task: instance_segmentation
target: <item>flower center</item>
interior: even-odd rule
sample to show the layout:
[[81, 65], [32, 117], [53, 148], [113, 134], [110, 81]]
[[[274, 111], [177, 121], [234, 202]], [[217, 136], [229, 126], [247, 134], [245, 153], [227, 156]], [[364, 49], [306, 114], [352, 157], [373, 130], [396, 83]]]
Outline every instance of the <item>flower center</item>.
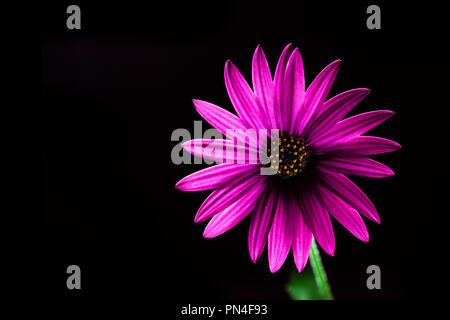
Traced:
[[[268, 147], [268, 154], [270, 154], [271, 163], [271, 167], [274, 171], [277, 170], [276, 175], [282, 178], [287, 178], [296, 176], [304, 171], [307, 164], [310, 153], [305, 143], [304, 139], [294, 135], [286, 134], [275, 140], [271, 141], [271, 149]], [[278, 153], [276, 153], [276, 145], [278, 142]]]

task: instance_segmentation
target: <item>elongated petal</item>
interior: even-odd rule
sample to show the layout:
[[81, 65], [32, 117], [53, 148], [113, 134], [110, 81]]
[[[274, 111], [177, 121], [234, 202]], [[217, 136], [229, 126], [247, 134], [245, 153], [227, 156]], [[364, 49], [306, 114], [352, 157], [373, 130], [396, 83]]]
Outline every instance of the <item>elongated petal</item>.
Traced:
[[269, 66], [263, 51], [259, 44], [256, 49], [253, 57], [252, 68], [252, 77], [253, 87], [257, 98], [260, 104], [263, 108], [269, 120], [270, 128], [277, 128], [275, 117], [274, 100], [275, 96], [274, 84]]
[[283, 124], [286, 131], [288, 131], [292, 134], [294, 129], [293, 124], [294, 121], [293, 116], [298, 113], [303, 103], [305, 96], [305, 83], [303, 65], [300, 53], [297, 47], [291, 55], [287, 65], [283, 83], [283, 90], [281, 100], [281, 116], [283, 120]]
[[319, 167], [319, 177], [321, 182], [332, 192], [346, 202], [360, 213], [364, 215], [371, 220], [380, 223], [380, 218], [377, 211], [372, 203], [360, 188], [356, 186], [353, 182], [344, 175], [339, 173], [335, 173]]
[[400, 149], [401, 145], [393, 141], [384, 138], [369, 136], [357, 136], [341, 143], [331, 146], [326, 146], [318, 147], [314, 150], [319, 153], [328, 153], [339, 156], [346, 156], [350, 155], [357, 156], [364, 156], [385, 153], [394, 151]]
[[264, 179], [264, 176], [259, 175], [258, 168], [254, 168], [244, 173], [240, 176], [212, 192], [208, 198], [201, 205], [194, 219], [196, 223], [204, 221], [208, 219], [222, 211], [238, 200], [241, 196], [245, 195], [248, 189], [260, 181]]
[[293, 114], [295, 130], [299, 135], [302, 135], [305, 129], [314, 118], [319, 107], [321, 107], [327, 97], [338, 71], [341, 60], [336, 60], [323, 69], [307, 89], [304, 102], [300, 107], [297, 113]]
[[239, 129], [245, 131], [247, 127], [244, 121], [228, 111], [213, 104], [205, 101], [199, 100], [194, 99], [193, 102], [196, 109], [199, 114], [212, 126], [220, 132], [225, 135], [229, 138], [232, 139], [235, 135], [228, 136], [227, 133], [229, 133], [233, 130]]
[[275, 118], [277, 121], [277, 128], [283, 131], [285, 127], [284, 127], [282, 119], [282, 113], [281, 106], [283, 91], [284, 80], [287, 66], [290, 57], [293, 51], [292, 44], [288, 44], [284, 49], [279, 59], [276, 69], [274, 78], [275, 98]]
[[322, 135], [334, 126], [337, 122], [341, 120], [360, 102], [369, 94], [370, 90], [368, 89], [361, 88], [359, 89], [355, 89], [344, 92], [336, 96], [325, 102], [317, 113], [317, 118], [314, 120], [306, 134], [311, 138]]
[[208, 123], [228, 138], [239, 143], [245, 144], [252, 149], [256, 149], [258, 145], [258, 136], [256, 130], [252, 133], [253, 128], [247, 128], [247, 123], [230, 112], [206, 101], [198, 100], [192, 100], [197, 111]]
[[193, 173], [187, 176], [178, 182], [175, 187], [180, 190], [185, 191], [197, 191], [208, 190], [220, 187], [225, 183], [234, 178], [246, 172], [255, 165], [222, 164], [220, 164]]
[[267, 241], [268, 235], [273, 219], [277, 205], [277, 194], [275, 190], [271, 189], [267, 189], [264, 195], [260, 199], [254, 212], [251, 217], [248, 241], [248, 245], [251, 259], [255, 264], [262, 252]]
[[267, 128], [265, 118], [264, 110], [260, 106], [253, 91], [251, 89], [241, 74], [231, 61], [227, 61], [225, 65], [225, 83], [231, 101], [239, 117], [255, 128]]
[[215, 162], [236, 164], [258, 164], [258, 155], [256, 151], [242, 144], [240, 144], [230, 140], [216, 139], [193, 139], [182, 144], [183, 149], [196, 156], [206, 159], [214, 160]]
[[339, 222], [348, 230], [355, 236], [359, 239], [365, 242], [369, 242], [369, 236], [368, 231], [361, 217], [355, 209], [350, 206], [326, 188], [319, 184], [317, 185], [318, 191], [318, 198], [325, 209]]
[[378, 110], [361, 114], [360, 114], [344, 120], [335, 125], [333, 129], [318, 138], [312, 139], [311, 144], [318, 146], [328, 144], [336, 144], [362, 134], [377, 126], [389, 118], [394, 114], [392, 111], [384, 110]]
[[390, 168], [383, 164], [374, 160], [368, 158], [362, 157], [327, 157], [318, 161], [318, 165], [332, 171], [341, 173], [351, 175], [375, 178], [381, 178], [395, 175], [394, 173]]
[[251, 148], [255, 149], [258, 145], [258, 137], [256, 129], [252, 135], [253, 128], [248, 128], [246, 122], [226, 110], [208, 102], [194, 99], [193, 102], [199, 114], [212, 126], [231, 140], [237, 140], [238, 143], [242, 142], [246, 144]]
[[248, 215], [254, 209], [259, 197], [266, 187], [266, 183], [259, 181], [259, 182], [250, 187], [245, 195], [244, 194], [234, 203], [223, 211], [213, 217], [206, 227], [203, 234], [204, 238], [213, 238], [227, 231], [233, 227]]
[[274, 273], [280, 269], [284, 262], [289, 252], [292, 240], [291, 227], [289, 217], [288, 199], [280, 193], [278, 200], [276, 211], [268, 237], [268, 247], [269, 267], [271, 272]]
[[292, 236], [293, 234], [292, 243], [292, 247], [294, 259], [298, 272], [301, 272], [304, 268], [308, 260], [309, 255], [312, 241], [312, 233], [308, 227], [305, 221], [297, 200], [293, 197], [291, 197], [290, 213], [292, 216]]
[[335, 238], [329, 214], [323, 207], [317, 198], [314, 191], [309, 188], [303, 188], [300, 192], [301, 196], [299, 199], [299, 205], [303, 214], [306, 223], [308, 227], [312, 232], [315, 238], [324, 251], [333, 256], [335, 251]]

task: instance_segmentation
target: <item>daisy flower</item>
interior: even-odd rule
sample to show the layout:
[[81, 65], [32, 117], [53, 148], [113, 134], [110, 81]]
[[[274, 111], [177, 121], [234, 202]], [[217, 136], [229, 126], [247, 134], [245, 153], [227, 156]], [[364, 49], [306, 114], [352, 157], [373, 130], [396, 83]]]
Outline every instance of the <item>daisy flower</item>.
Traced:
[[[210, 219], [202, 235], [207, 238], [215, 237], [227, 231], [250, 215], [250, 227], [248, 241], [250, 256], [253, 262], [257, 262], [267, 242], [270, 272], [277, 272], [286, 260], [291, 248], [297, 269], [300, 273], [307, 263], [313, 238], [328, 255], [335, 254], [335, 239], [330, 215], [361, 240], [367, 242], [370, 237], [361, 215], [379, 224], [380, 218], [373, 204], [359, 187], [354, 184], [346, 175], [351, 175], [375, 178], [393, 176], [394, 172], [388, 167], [366, 156], [389, 152], [401, 148], [398, 143], [383, 138], [363, 135], [393, 115], [393, 111], [379, 110], [345, 118], [347, 114], [368, 95], [369, 90], [362, 88], [347, 91], [326, 100], [339, 68], [340, 60], [333, 61], [318, 75], [306, 90], [302, 58], [298, 49], [289, 44], [281, 54], [273, 78], [262, 48], [257, 46], [252, 63], [252, 89], [235, 66], [228, 60], [225, 65], [225, 82], [227, 91], [237, 115], [208, 102], [193, 99], [196, 109], [205, 120], [228, 139], [196, 139], [183, 143], [183, 148], [192, 154], [222, 162], [189, 175], [176, 184], [176, 188], [185, 191], [214, 190], [200, 207], [195, 217], [195, 223]], [[250, 129], [268, 131], [277, 128], [278, 136], [271, 136], [262, 144], [243, 132]], [[261, 174], [261, 168], [270, 168], [274, 174]], [[216, 151], [221, 148], [233, 151], [225, 154]], [[262, 163], [263, 153], [271, 163]]]

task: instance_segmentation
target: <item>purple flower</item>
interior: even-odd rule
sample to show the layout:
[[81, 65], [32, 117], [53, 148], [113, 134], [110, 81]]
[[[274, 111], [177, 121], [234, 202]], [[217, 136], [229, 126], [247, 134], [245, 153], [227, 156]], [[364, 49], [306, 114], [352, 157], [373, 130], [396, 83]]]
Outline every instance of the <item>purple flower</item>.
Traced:
[[[365, 156], [395, 151], [401, 147], [398, 143], [382, 138], [362, 135], [392, 116], [393, 112], [385, 110], [372, 111], [343, 119], [368, 93], [369, 89], [355, 89], [344, 92], [326, 101], [327, 96], [339, 68], [340, 60], [334, 61], [319, 74], [306, 90], [302, 58], [298, 49], [289, 44], [284, 50], [280, 58], [273, 79], [262, 48], [258, 46], [253, 56], [252, 75], [253, 91], [235, 66], [228, 60], [225, 65], [225, 83], [231, 101], [238, 115], [233, 114], [213, 104], [199, 100], [194, 100], [195, 107], [203, 118], [229, 139], [193, 140], [183, 144], [184, 149], [195, 155], [225, 162], [191, 174], [177, 183], [176, 188], [185, 191], [214, 190], [201, 206], [195, 217], [195, 222], [210, 220], [204, 231], [204, 237], [209, 238], [215, 237], [229, 230], [246, 217], [251, 215], [248, 243], [251, 259], [256, 263], [267, 242], [270, 272], [276, 272], [283, 264], [291, 247], [298, 272], [302, 271], [308, 259], [313, 236], [326, 253], [334, 255], [335, 241], [330, 214], [356, 237], [365, 242], [369, 240], [368, 231], [360, 215], [378, 223], [380, 219], [376, 209], [368, 198], [346, 175], [380, 178], [395, 175], [390, 168]], [[269, 139], [264, 150], [270, 158], [271, 164], [250, 163], [262, 153], [255, 140], [248, 138], [243, 146], [244, 136], [238, 133], [248, 129], [280, 129], [278, 138]], [[235, 150], [225, 156], [210, 150], [211, 144], [215, 147], [231, 147]], [[270, 166], [274, 171], [274, 175], [261, 175], [262, 166]], [[229, 129], [243, 129], [230, 133]]]

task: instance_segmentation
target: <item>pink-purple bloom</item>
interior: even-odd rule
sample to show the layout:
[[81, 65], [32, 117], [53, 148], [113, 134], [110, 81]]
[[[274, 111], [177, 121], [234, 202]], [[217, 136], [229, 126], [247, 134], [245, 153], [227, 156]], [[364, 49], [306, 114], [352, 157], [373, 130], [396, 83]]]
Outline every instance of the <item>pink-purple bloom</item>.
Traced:
[[[213, 104], [199, 100], [194, 100], [194, 105], [201, 116], [228, 139], [202, 140], [190, 140], [183, 144], [183, 148], [194, 155], [206, 157], [223, 162], [187, 176], [176, 184], [177, 188], [184, 191], [214, 190], [200, 207], [195, 217], [195, 223], [211, 219], [204, 230], [204, 237], [211, 238], [222, 234], [250, 215], [250, 226], [248, 243], [251, 259], [256, 263], [267, 242], [270, 271], [275, 273], [283, 264], [291, 247], [298, 272], [302, 271], [307, 262], [313, 237], [326, 253], [334, 256], [335, 240], [330, 214], [356, 237], [366, 242], [370, 239], [361, 215], [379, 224], [380, 219], [375, 207], [365, 194], [345, 175], [351, 175], [376, 178], [391, 176], [395, 173], [387, 166], [371, 159], [366, 156], [394, 151], [401, 147], [398, 143], [383, 138], [363, 135], [393, 115], [393, 111], [381, 110], [373, 111], [346, 118], [347, 114], [368, 95], [369, 90], [361, 88], [347, 91], [326, 100], [339, 68], [340, 60], [334, 61], [325, 68], [306, 89], [302, 58], [298, 49], [289, 44], [282, 53], [273, 78], [262, 48], [258, 46], [253, 56], [252, 73], [253, 90], [230, 60], [225, 63], [225, 84], [237, 116]], [[268, 151], [275, 174], [262, 176], [260, 169], [267, 164], [244, 162], [261, 151], [256, 142], [248, 138], [244, 147], [240, 142], [246, 138], [235, 131], [232, 135], [228, 129], [268, 129], [279, 129], [279, 139], [269, 139], [264, 151]], [[206, 149], [213, 144], [217, 147], [234, 147], [234, 152], [224, 157]], [[271, 153], [271, 145], [278, 145], [278, 153]]]

